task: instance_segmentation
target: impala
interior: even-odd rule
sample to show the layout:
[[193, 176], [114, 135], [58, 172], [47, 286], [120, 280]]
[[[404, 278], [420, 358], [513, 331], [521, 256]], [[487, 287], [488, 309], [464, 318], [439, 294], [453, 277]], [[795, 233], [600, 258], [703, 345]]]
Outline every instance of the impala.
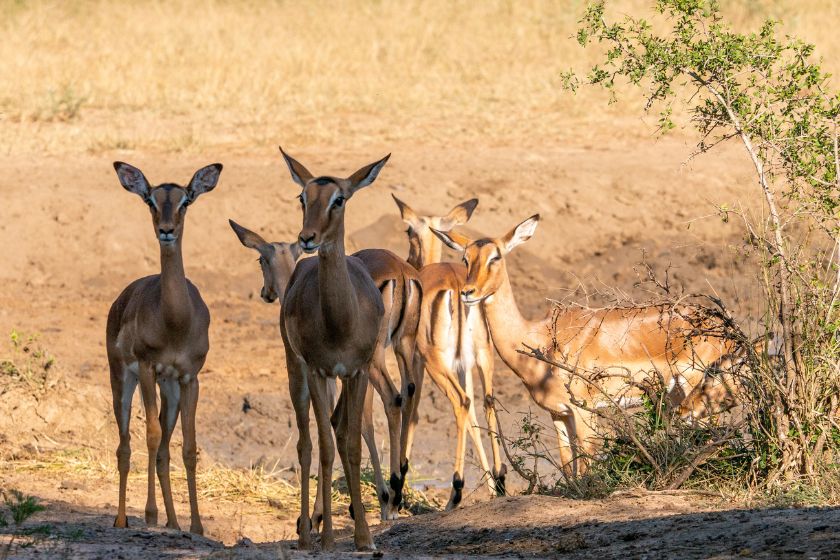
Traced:
[[[391, 476], [388, 485], [383, 477], [374, 435], [372, 400], [370, 395], [366, 396], [362, 435], [369, 451], [377, 487], [382, 520], [397, 519], [401, 499], [402, 479], [398, 476], [400, 445], [400, 410], [403, 400], [392, 383], [385, 361], [385, 349], [392, 347], [401, 372], [408, 370], [412, 360], [422, 292], [417, 272], [404, 261], [389, 251], [370, 249], [353, 254], [361, 259], [375, 283], [379, 287], [385, 309], [370, 374], [371, 386], [368, 392], [375, 388], [380, 395], [388, 421]], [[279, 299], [282, 307], [283, 297], [301, 251], [299, 243], [267, 242], [258, 234], [229, 219], [230, 225], [243, 245], [258, 252], [264, 283], [261, 293], [261, 298], [269, 304]], [[320, 497], [316, 495], [315, 510], [312, 516], [312, 526], [317, 529], [322, 517]]]
[[[435, 231], [436, 235], [450, 247], [463, 253], [468, 272], [461, 293], [461, 300], [470, 308], [483, 309], [494, 345], [502, 359], [522, 380], [536, 404], [550, 413], [558, 434], [562, 464], [567, 475], [576, 476], [586, 469], [586, 457], [591, 457], [595, 449], [594, 416], [591, 405], [604, 396], [617, 400], [639, 394], [633, 386], [658, 370], [670, 387], [688, 393], [703, 380], [705, 370], [727, 356], [728, 350], [719, 339], [689, 339], [686, 335], [695, 329], [688, 322], [662, 306], [595, 310], [573, 309], [551, 314], [543, 320], [531, 321], [522, 316], [514, 298], [504, 258], [515, 247], [531, 238], [539, 222], [539, 215], [534, 215], [518, 225], [502, 237], [473, 240], [454, 232]], [[554, 366], [518, 352], [523, 346], [548, 350], [556, 361], [565, 363], [582, 372], [600, 372], [596, 379], [582, 375], [569, 376]], [[573, 403], [590, 403], [586, 410]]]
[[[464, 483], [464, 465], [467, 433], [471, 436], [483, 471], [489, 475], [487, 482], [492, 495], [504, 495], [506, 466], [501, 462], [493, 393], [493, 348], [481, 308], [467, 309], [460, 301], [459, 296], [466, 278], [466, 268], [456, 263], [440, 263], [443, 245], [431, 230], [447, 231], [468, 221], [478, 203], [475, 198], [455, 206], [446, 216], [422, 216], [394, 196], [403, 220], [409, 225], [407, 231], [410, 245], [408, 262], [419, 269], [424, 292], [417, 341], [413, 379], [409, 389], [418, 399], [425, 369], [450, 402], [456, 419], [457, 438], [452, 489], [446, 509], [452, 509], [461, 502]], [[482, 442], [475, 410], [473, 386], [473, 370], [478, 372], [484, 391], [484, 408], [488, 425], [493, 455], [493, 467], [491, 472]], [[403, 415], [403, 422], [411, 421], [404, 446], [403, 473], [407, 470], [407, 463], [413, 439], [413, 429], [416, 424], [416, 411], [410, 411], [411, 416]]]
[[[335, 548], [331, 515], [331, 482], [334, 456], [331, 415], [335, 426], [338, 450], [344, 466], [351, 497], [351, 513], [355, 512], [354, 544], [358, 550], [370, 550], [375, 548], [365, 516], [360, 487], [361, 425], [369, 373], [375, 352], [384, 310], [381, 294], [360, 258], [345, 255], [344, 246], [344, 214], [347, 201], [360, 189], [372, 183], [390, 156], [362, 168], [347, 178], [325, 176], [315, 177], [301, 164], [281, 150], [292, 178], [302, 189], [299, 197], [303, 212], [303, 224], [299, 236], [300, 248], [307, 253], [318, 253], [317, 258], [301, 260], [294, 271], [285, 293], [280, 326], [285, 349], [291, 397], [295, 411], [299, 436], [297, 449], [301, 470], [301, 504], [299, 546], [306, 549], [311, 546], [309, 507], [309, 478], [311, 455], [311, 440], [309, 432], [309, 404], [311, 399], [316, 418], [319, 440], [320, 476], [319, 481], [323, 515], [322, 548], [327, 551]], [[341, 392], [334, 410], [330, 399], [329, 378], [341, 378]]]
[[[140, 196], [150, 209], [154, 230], [160, 246], [161, 273], [133, 281], [120, 295], [111, 306], [108, 316], [106, 338], [114, 411], [119, 431], [117, 457], [120, 480], [118, 510], [114, 525], [127, 528], [126, 507], [126, 487], [131, 455], [129, 426], [133, 396], [139, 381], [145, 411], [148, 458], [148, 486], [145, 520], [150, 527], [157, 523], [154, 476], [156, 467], [167, 516], [167, 528], [179, 528], [172, 497], [169, 471], [170, 463], [169, 442], [180, 412], [183, 434], [183, 460], [187, 475], [191, 515], [190, 531], [201, 535], [203, 530], [198, 510], [195, 478], [197, 457], [195, 418], [199, 389], [198, 375], [204, 363], [208, 349], [209, 312], [197, 289], [185, 276], [182, 255], [184, 224], [187, 208], [200, 195], [216, 187], [222, 164], [214, 164], [198, 170], [186, 188], [169, 182], [152, 188], [139, 168], [116, 161], [114, 165], [120, 182], [125, 189]], [[161, 410], [158, 418], [156, 383], [160, 388]]]

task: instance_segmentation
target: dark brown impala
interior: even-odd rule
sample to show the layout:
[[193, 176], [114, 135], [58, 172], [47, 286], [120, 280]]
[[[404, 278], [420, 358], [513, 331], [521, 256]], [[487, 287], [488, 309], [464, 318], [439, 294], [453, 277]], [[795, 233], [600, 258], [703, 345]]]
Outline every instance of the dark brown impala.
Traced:
[[[154, 477], [156, 467], [167, 515], [167, 527], [179, 528], [173, 504], [169, 473], [170, 461], [169, 442], [180, 412], [183, 432], [183, 459], [187, 474], [191, 513], [190, 532], [202, 534], [203, 530], [198, 510], [195, 479], [196, 467], [195, 415], [199, 391], [198, 375], [204, 363], [208, 349], [209, 312], [197, 289], [185, 276], [182, 254], [184, 224], [187, 208], [200, 195], [216, 187], [222, 164], [213, 164], [198, 170], [186, 187], [168, 183], [152, 188], [139, 168], [117, 161], [114, 166], [121, 183], [126, 190], [140, 196], [150, 209], [154, 231], [160, 245], [161, 273], [136, 280], [123, 291], [113, 304], [108, 315], [106, 339], [114, 407], [120, 439], [117, 455], [120, 480], [118, 510], [114, 526], [126, 527], [126, 486], [131, 454], [129, 426], [133, 394], [139, 381], [146, 420], [146, 440], [148, 452], [148, 493], [145, 511], [146, 524], [150, 526], [157, 524], [158, 511], [156, 506]], [[160, 387], [161, 408], [159, 416], [157, 405], [156, 384]]]
[[[318, 253], [317, 258], [303, 260], [297, 265], [286, 291], [282, 309], [281, 332], [285, 348], [290, 389], [299, 432], [298, 453], [301, 469], [301, 503], [299, 547], [311, 547], [309, 507], [309, 479], [311, 456], [311, 440], [309, 430], [309, 409], [310, 397], [315, 412], [319, 439], [320, 478], [323, 518], [321, 541], [323, 550], [334, 549], [334, 540], [331, 516], [331, 482], [334, 456], [331, 417], [335, 425], [338, 449], [348, 483], [355, 520], [354, 540], [357, 550], [370, 550], [375, 548], [364, 513], [360, 490], [361, 426], [369, 373], [377, 344], [384, 308], [379, 290], [361, 259], [346, 256], [344, 246], [344, 213], [347, 201], [360, 189], [372, 183], [387, 161], [388, 156], [359, 170], [347, 178], [322, 176], [315, 177], [300, 163], [283, 153], [293, 179], [302, 189], [300, 199], [303, 212], [303, 223], [298, 242], [305, 253]], [[342, 388], [334, 413], [329, 396], [329, 378], [341, 378]]]
[[[406, 394], [410, 383], [405, 374], [412, 361], [422, 293], [417, 272], [413, 267], [389, 251], [378, 249], [366, 249], [353, 254], [362, 260], [381, 293], [385, 312], [382, 321], [370, 374], [370, 383], [380, 395], [388, 421], [391, 476], [388, 484], [383, 477], [374, 435], [372, 388], [368, 389], [365, 404], [362, 435], [369, 451], [380, 502], [381, 519], [390, 520], [398, 518], [403, 478], [398, 474], [400, 451], [400, 407], [405, 402], [392, 383], [386, 364], [386, 348], [392, 347], [401, 372]], [[269, 304], [279, 298], [282, 307], [283, 297], [301, 251], [299, 243], [267, 242], [257, 233], [229, 220], [230, 225], [243, 245], [258, 252], [264, 283], [261, 292], [261, 298]], [[312, 527], [317, 529], [322, 518], [322, 498], [318, 494], [312, 516]]]

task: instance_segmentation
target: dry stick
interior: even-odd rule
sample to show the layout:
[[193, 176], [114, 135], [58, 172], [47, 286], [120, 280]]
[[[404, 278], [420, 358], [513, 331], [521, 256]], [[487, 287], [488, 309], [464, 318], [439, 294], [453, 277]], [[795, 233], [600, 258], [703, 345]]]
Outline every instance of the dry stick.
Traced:
[[[569, 393], [570, 401], [573, 405], [597, 416], [604, 417], [602, 413], [597, 410], [587, 406], [575, 397], [570, 389], [570, 385], [573, 378], [577, 376], [586, 383], [594, 387], [616, 408], [621, 411], [625, 423], [625, 427], [628, 436], [637, 448], [645, 457], [648, 462], [656, 471], [658, 475], [661, 475], [661, 469], [645, 447], [641, 443], [638, 438], [625, 410], [616, 402], [596, 383], [590, 379], [582, 375], [574, 368], [556, 361], [548, 357], [539, 349], [524, 345], [530, 351], [517, 350], [518, 353], [535, 358], [548, 364], [564, 370], [572, 374], [566, 386]], [[603, 372], [595, 372], [588, 370], [583, 370], [590, 374], [601, 375]]]

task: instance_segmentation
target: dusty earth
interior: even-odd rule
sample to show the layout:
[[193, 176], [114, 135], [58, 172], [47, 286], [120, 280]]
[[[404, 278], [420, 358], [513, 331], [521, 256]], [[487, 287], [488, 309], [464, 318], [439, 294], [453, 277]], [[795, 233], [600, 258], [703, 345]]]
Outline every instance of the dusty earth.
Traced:
[[[284, 557], [294, 552], [294, 495], [290, 492], [281, 503], [206, 491], [200, 496], [206, 539], [163, 529], [145, 529], [142, 517], [145, 483], [142, 411], [135, 400], [129, 530], [111, 529], [117, 494], [116, 439], [104, 346], [105, 318], [111, 303], [128, 281], [159, 270], [157, 245], [144, 204], [119, 186], [110, 162], [123, 159], [143, 169], [152, 182], [186, 182], [196, 168], [216, 160], [225, 163], [220, 186], [190, 208], [185, 231], [185, 266], [212, 311], [211, 350], [204, 370], [198, 416], [199, 468], [245, 469], [259, 465], [295, 486], [296, 440], [277, 325], [278, 307], [259, 300], [261, 277], [255, 255], [241, 246], [226, 223], [229, 217], [275, 241], [292, 239], [300, 228], [296, 186], [290, 181], [278, 153], [267, 147], [263, 154], [231, 151], [193, 155], [121, 151], [76, 157], [0, 158], [0, 360], [13, 353], [8, 336], [12, 331], [38, 336], [35, 344], [56, 358], [45, 387], [0, 386], [0, 489], [18, 488], [48, 506], [18, 529], [0, 529], [0, 558], [73, 557], [99, 558]], [[546, 298], [603, 301], [597, 292], [614, 288], [644, 299], [633, 266], [644, 258], [662, 273], [668, 265], [675, 288], [716, 293], [742, 316], [755, 307], [753, 272], [740, 252], [741, 229], [715, 215], [716, 202], [749, 209], [755, 191], [745, 157], [735, 146], [686, 164], [691, 142], [678, 136], [655, 141], [631, 122], [631, 133], [612, 135], [607, 142], [585, 139], [565, 144], [549, 141], [532, 147], [432, 145], [285, 146], [314, 172], [344, 175], [390, 151], [394, 155], [376, 183], [349, 201], [347, 216], [348, 248], [383, 247], [406, 255], [407, 245], [391, 192], [417, 209], [440, 213], [475, 195], [481, 202], [466, 232], [499, 235], [535, 211], [544, 217], [533, 239], [510, 255], [512, 281], [524, 314], [535, 316], [548, 309]], [[840, 509], [745, 510], [714, 497], [691, 494], [622, 494], [602, 501], [580, 502], [547, 497], [517, 496], [489, 501], [471, 452], [465, 507], [453, 512], [410, 516], [375, 528], [376, 542], [385, 556], [481, 555], [592, 558], [840, 557]], [[413, 461], [412, 483], [434, 504], [445, 503], [453, 458], [454, 424], [447, 400], [427, 383]], [[520, 381], [498, 360], [496, 388], [505, 433], [515, 433], [519, 418], [532, 407]], [[176, 430], [174, 449], [176, 504], [182, 526], [188, 526], [186, 490], [180, 468], [180, 438]], [[341, 551], [350, 552], [344, 506], [337, 506]], [[522, 483], [509, 476], [511, 491], [521, 490]], [[381, 441], [385, 417], [379, 414], [377, 429]]]

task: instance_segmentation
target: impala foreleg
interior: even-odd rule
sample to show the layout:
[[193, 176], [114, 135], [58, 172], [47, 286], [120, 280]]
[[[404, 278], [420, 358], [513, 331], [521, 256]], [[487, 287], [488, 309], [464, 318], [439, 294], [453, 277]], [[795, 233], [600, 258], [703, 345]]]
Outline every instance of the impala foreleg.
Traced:
[[170, 481], [170, 441], [178, 417], [180, 404], [180, 384], [176, 379], [169, 377], [159, 381], [161, 404], [160, 416], [159, 420], [162, 428], [162, 437], [156, 460], [157, 473], [160, 484], [167, 516], [167, 527], [173, 529], [180, 529], [174, 507]]
[[113, 359], [110, 364], [111, 370], [111, 381], [114, 412], [119, 432], [119, 444], [116, 452], [119, 478], [118, 512], [113, 526], [123, 528], [127, 527], [126, 503], [127, 480], [130, 467], [131, 450], [130, 445], [130, 421], [133, 396], [138, 382], [137, 371], [126, 366]]
[[472, 440], [483, 474], [487, 479], [487, 483], [491, 496], [496, 494], [495, 485], [481, 438], [481, 429], [477, 421], [477, 414], [475, 408], [474, 389], [473, 376], [472, 371], [466, 371], [463, 385], [465, 394], [469, 403], [467, 432]]
[[[328, 391], [326, 385], [328, 381], [321, 373], [314, 371], [308, 371], [307, 379], [318, 430], [319, 458], [320, 465], [319, 488], [323, 518], [321, 537], [322, 550], [328, 551], [334, 549], [335, 544], [331, 516], [331, 487], [333, 465], [335, 453], [335, 446], [332, 434], [332, 427], [330, 419], [333, 411], [332, 403], [329, 402]], [[301, 537], [303, 534], [303, 528], [301, 528]]]
[[300, 515], [298, 519], [299, 549], [306, 550], [311, 548], [311, 531], [312, 527], [309, 515], [309, 497], [312, 444], [309, 425], [310, 400], [308, 387], [304, 373], [298, 366], [296, 359], [287, 355], [287, 367], [290, 396], [293, 404], [298, 432], [297, 452], [300, 469], [301, 503]]
[[203, 528], [200, 517], [197, 498], [196, 475], [197, 457], [196, 426], [195, 422], [199, 392], [199, 383], [196, 370], [186, 382], [181, 384], [181, 396], [180, 403], [183, 443], [182, 456], [186, 472], [188, 487], [191, 519], [190, 530], [193, 534], [203, 535]]
[[155, 491], [155, 477], [157, 457], [162, 437], [162, 431], [158, 412], [155, 373], [151, 364], [147, 363], [139, 363], [139, 381], [146, 419], [146, 438], [148, 455], [147, 482], [147, 500], [145, 510], [145, 519], [147, 526], [157, 526], [158, 514]]
[[507, 467], [502, 463], [498, 430], [498, 424], [495, 407], [495, 399], [493, 389], [493, 356], [491, 347], [480, 351], [476, 352], [476, 363], [484, 394], [484, 409], [487, 422], [493, 457], [493, 469], [491, 473], [493, 478], [493, 492], [499, 496], [504, 496], [506, 492], [505, 482]]
[[[384, 479], [379, 458], [375, 437], [373, 415], [373, 387], [369, 384], [366, 391], [362, 423], [362, 434], [369, 452], [371, 464], [373, 469], [378, 498], [380, 502], [380, 511], [382, 520], [386, 519], [387, 508], [389, 503], [390, 495]], [[345, 470], [346, 475], [350, 470]]]

